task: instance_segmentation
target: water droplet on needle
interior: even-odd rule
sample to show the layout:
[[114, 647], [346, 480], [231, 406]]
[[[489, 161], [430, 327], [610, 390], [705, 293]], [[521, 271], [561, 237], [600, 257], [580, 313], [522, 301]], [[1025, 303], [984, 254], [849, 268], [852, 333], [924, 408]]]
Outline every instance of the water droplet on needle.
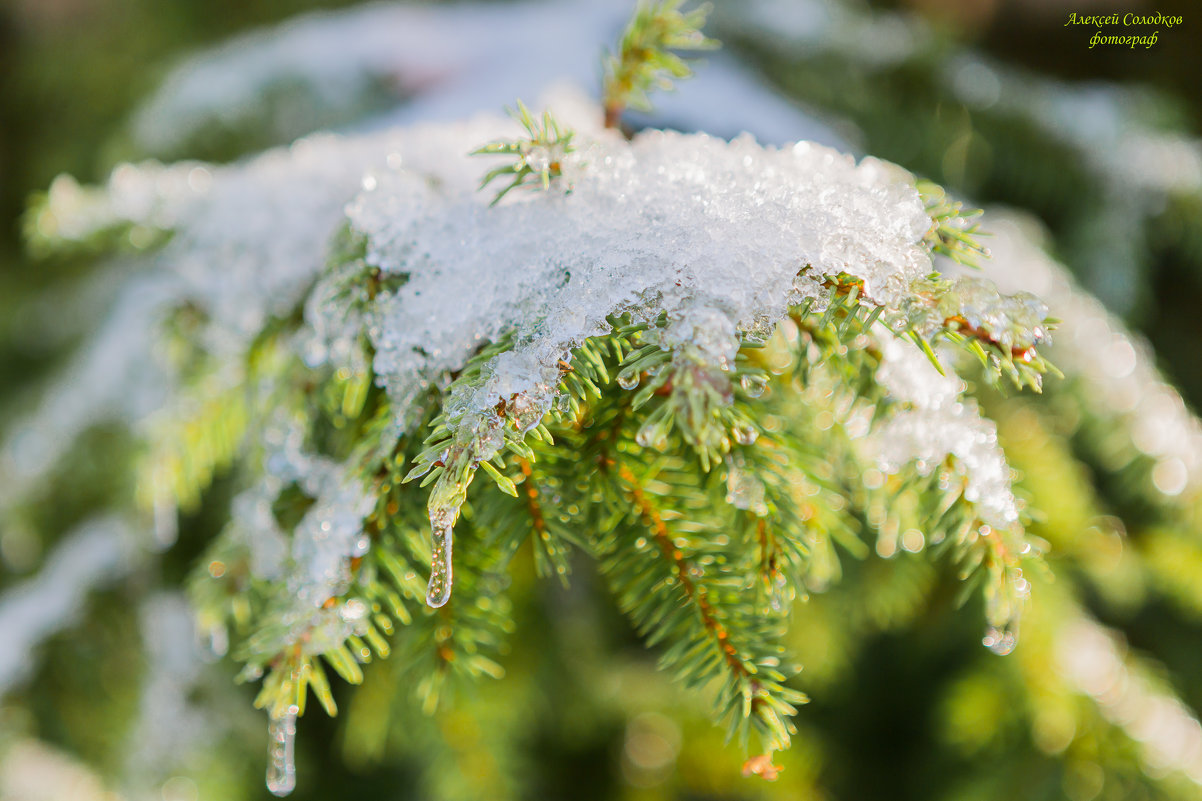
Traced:
[[737, 443], [743, 445], [752, 445], [758, 440], [758, 431], [751, 425], [739, 423], [732, 427], [732, 433]]
[[751, 374], [746, 374], [740, 380], [740, 385], [746, 395], [751, 398], [758, 398], [763, 395], [767, 385], [767, 379], [761, 375]]

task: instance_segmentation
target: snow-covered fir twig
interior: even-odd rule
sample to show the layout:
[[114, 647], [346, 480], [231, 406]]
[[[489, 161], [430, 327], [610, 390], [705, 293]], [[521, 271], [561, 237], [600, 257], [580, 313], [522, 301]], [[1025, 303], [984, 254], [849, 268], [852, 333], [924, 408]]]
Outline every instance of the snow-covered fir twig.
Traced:
[[[132, 296], [158, 289], [110, 357], [135, 376], [157, 371], [167, 396], [142, 426], [141, 501], [156, 512], [162, 545], [172, 541], [176, 506], [195, 507], [216, 474], [236, 464], [239, 487], [224, 533], [212, 542], [191, 584], [200, 629], [216, 649], [244, 663], [243, 679], [264, 679], [256, 703], [272, 721], [268, 789], [283, 795], [295, 786], [294, 739], [310, 690], [328, 713], [337, 710], [324, 664], [352, 684], [363, 680], [362, 663], [403, 647], [424, 707], [433, 711], [447, 678], [498, 675], [492, 654], [508, 623], [492, 601], [518, 544], [530, 539], [539, 570], [566, 578], [573, 546], [595, 556], [619, 606], [650, 642], [666, 642], [661, 664], [676, 677], [712, 688], [719, 721], [756, 753], [746, 771], [773, 779], [772, 752], [789, 747], [800, 703], [781, 644], [794, 599], [813, 584], [807, 553], [838, 538], [854, 552], [864, 534], [884, 543], [915, 514], [933, 554], [948, 553], [965, 579], [982, 580], [990, 649], [1012, 651], [1028, 586], [1021, 564], [1042, 549], [1026, 539], [997, 436], [938, 347], [973, 355], [983, 380], [1041, 388], [1049, 326], [1046, 307], [1025, 292], [1006, 297], [982, 279], [936, 275], [933, 254], [981, 255], [973, 216], [896, 166], [805, 141], [767, 147], [746, 134], [732, 139], [649, 130], [628, 138], [613, 125], [659, 78], [688, 72], [669, 49], [703, 44], [702, 15], [670, 2], [642, 6], [610, 68], [610, 90], [601, 105], [565, 89], [544, 99], [541, 125], [523, 104], [515, 120], [492, 115], [351, 136], [318, 135], [226, 167], [195, 162], [120, 166], [106, 186], [89, 190], [61, 178], [30, 216], [33, 239], [44, 250], [121, 248], [155, 268], [130, 280]], [[513, 176], [498, 196], [481, 192], [479, 154], [516, 158], [483, 177]], [[147, 330], [164, 332], [156, 363], [143, 356]]]
[[[250, 416], [263, 422], [235, 436], [263, 478], [237, 501], [228, 538], [214, 553], [249, 554], [252, 574], [271, 583], [274, 615], [235, 652], [255, 669], [275, 666], [262, 700], [281, 721], [303, 706], [304, 687], [316, 680], [318, 654], [351, 681], [358, 675], [344, 641], [380, 637], [364, 560], [381, 548], [378, 500], [394, 454], [423, 437], [421, 422], [438, 412], [432, 441], [409, 474], [435, 480], [427, 498], [436, 554], [427, 600], [438, 606], [451, 597], [451, 534], [476, 468], [485, 468], [502, 490], [516, 495], [512, 458], [534, 462], [528, 439], [549, 441], [546, 425], [579, 424], [583, 401], [611, 380], [588, 344], [618, 335], [633, 346], [617, 368], [618, 398], [642, 384], [668, 393], [637, 439], [642, 447], [665, 448], [674, 429], [709, 463], [757, 438], [739, 433], [734, 395], [752, 400], [773, 378], [741, 367], [745, 345], [790, 317], [819, 340], [861, 329], [880, 345], [882, 401], [903, 405], [875, 435], [881, 468], [893, 473], [916, 459], [921, 473], [950, 457], [965, 477], [963, 497], [982, 522], [1020, 537], [1007, 472], [991, 432], [958, 397], [963, 385], [937, 372], [929, 340], [941, 336], [1023, 376], [1044, 334], [1039, 310], [1024, 312], [978, 283], [933, 281], [930, 232], [937, 224], [908, 174], [872, 159], [860, 163], [813, 143], [768, 149], [746, 136], [729, 142], [703, 136], [648, 132], [629, 142], [596, 126], [600, 115], [573, 95], [553, 101], [579, 139], [579, 150], [563, 154], [561, 188], [506, 198], [492, 209], [477, 190], [479, 166], [467, 155], [478, 143], [513, 136], [513, 123], [496, 117], [349, 139], [318, 138], [234, 167], [126, 168], [108, 189], [51, 193], [44, 210], [63, 241], [80, 241], [123, 224], [168, 228], [173, 236], [152, 258], [179, 286], [164, 299], [158, 318], [171, 320], [187, 309], [197, 352], [173, 384], [182, 395], [168, 419], [203, 429], [199, 391], [230, 357], [252, 351]], [[287, 392], [297, 369], [332, 378], [343, 398], [335, 414], [353, 419], [367, 401], [362, 376], [382, 387], [374, 422], [338, 461], [311, 451], [308, 414]], [[1004, 588], [1014, 580], [1018, 545], [997, 545], [984, 528], [959, 545], [983, 544]], [[769, 750], [787, 744], [787, 726], [774, 714], [760, 731]], [[280, 524], [277, 508], [292, 487], [306, 503], [292, 523]], [[321, 262], [311, 254], [320, 238], [333, 238], [324, 276], [310, 289]], [[722, 624], [699, 595], [689, 592], [706, 631]], [[617, 464], [623, 487], [644, 498], [637, 471]], [[1013, 597], [989, 614], [1002, 627], [1018, 613]], [[208, 475], [207, 467], [164, 484], [175, 491]], [[280, 324], [305, 297], [305, 325]], [[489, 342], [502, 344], [465, 374], [465, 366]], [[145, 176], [137, 203], [126, 200], [135, 175]], [[946, 444], [914, 429], [919, 415]], [[462, 373], [436, 407], [431, 405], [448, 378]], [[757, 503], [735, 506], [755, 516], [769, 507]], [[406, 594], [414, 573], [396, 570]], [[709, 412], [686, 411], [703, 396]], [[660, 514], [639, 506], [654, 528]], [[208, 631], [225, 625], [209, 611]]]

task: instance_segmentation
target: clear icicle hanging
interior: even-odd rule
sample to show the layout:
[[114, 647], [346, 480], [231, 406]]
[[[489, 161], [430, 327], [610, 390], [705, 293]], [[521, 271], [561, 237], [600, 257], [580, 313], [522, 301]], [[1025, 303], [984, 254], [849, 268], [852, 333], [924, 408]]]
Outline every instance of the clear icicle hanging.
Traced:
[[430, 607], [437, 608], [446, 604], [450, 598], [453, 580], [452, 552], [453, 548], [453, 528], [456, 512], [454, 508], [437, 507], [430, 511], [432, 542], [431, 572], [427, 591], [426, 602]]
[[447, 424], [457, 429], [454, 445], [443, 451], [439, 459], [443, 466], [443, 471], [431, 491], [428, 502], [432, 541], [431, 569], [426, 598], [427, 605], [435, 609], [444, 606], [450, 599], [453, 582], [453, 529], [475, 471], [503, 448], [506, 442], [505, 428], [515, 430], [521, 437], [540, 423], [550, 406], [549, 389], [543, 385], [540, 396], [516, 393], [501, 404], [505, 412], [491, 411], [484, 414], [455, 418], [456, 422]]
[[294, 790], [296, 783], [296, 773], [294, 757], [296, 726], [296, 718], [295, 707], [290, 707], [288, 712], [281, 716], [272, 715], [269, 720], [269, 741], [268, 764], [266, 776], [266, 786], [273, 795], [280, 797], [286, 796]]

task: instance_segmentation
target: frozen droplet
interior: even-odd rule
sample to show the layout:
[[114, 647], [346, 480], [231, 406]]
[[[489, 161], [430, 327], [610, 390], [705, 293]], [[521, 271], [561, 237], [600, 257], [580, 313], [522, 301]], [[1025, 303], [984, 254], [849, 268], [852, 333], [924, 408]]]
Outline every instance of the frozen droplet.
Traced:
[[786, 608], [791, 598], [788, 582], [783, 572], [774, 568], [770, 575], [764, 577], [769, 603], [773, 611], [779, 612]]
[[450, 598], [453, 580], [452, 554], [453, 544], [453, 525], [455, 514], [454, 509], [437, 509], [430, 512], [432, 539], [432, 549], [431, 570], [426, 599], [428, 606], [435, 608], [445, 605]]
[[628, 369], [620, 372], [617, 377], [617, 382], [620, 387], [625, 390], [631, 390], [637, 387], [640, 381], [640, 376], [639, 371]]
[[758, 440], [758, 432], [753, 426], [743, 423], [737, 423], [732, 428], [732, 433], [736, 442], [741, 445], [752, 445]]
[[740, 386], [744, 392], [748, 397], [755, 398], [762, 396], [765, 390], [767, 382], [767, 378], [763, 376], [754, 374], [744, 374], [740, 380]]
[[290, 794], [296, 785], [294, 753], [296, 726], [296, 718], [295, 707], [290, 707], [288, 712], [278, 717], [272, 716], [269, 721], [269, 755], [266, 782], [268, 790], [274, 795], [281, 797]]
[[1010, 654], [1014, 649], [1017, 643], [1017, 633], [1007, 628], [1000, 629], [991, 625], [982, 640], [982, 644], [998, 655], [1004, 656]]

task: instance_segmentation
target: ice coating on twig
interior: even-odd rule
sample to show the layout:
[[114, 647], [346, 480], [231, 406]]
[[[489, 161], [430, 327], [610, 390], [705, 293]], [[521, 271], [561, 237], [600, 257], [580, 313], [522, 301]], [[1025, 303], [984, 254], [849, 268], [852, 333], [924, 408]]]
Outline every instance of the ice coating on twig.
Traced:
[[446, 509], [435, 509], [430, 512], [432, 539], [431, 574], [428, 585], [426, 601], [429, 606], [437, 608], [445, 605], [450, 598], [453, 582], [453, 511]]
[[929, 474], [951, 454], [965, 478], [964, 498], [977, 506], [982, 520], [1000, 528], [1012, 527], [1018, 520], [1018, 507], [1011, 488], [1011, 471], [998, 444], [996, 425], [983, 417], [974, 400], [960, 397], [964, 385], [955, 374], [940, 375], [924, 354], [909, 342], [888, 336], [881, 338], [882, 358], [876, 377], [892, 398], [906, 406], [873, 432], [870, 447], [882, 470], [893, 473], [908, 463], [915, 463], [920, 473]]

